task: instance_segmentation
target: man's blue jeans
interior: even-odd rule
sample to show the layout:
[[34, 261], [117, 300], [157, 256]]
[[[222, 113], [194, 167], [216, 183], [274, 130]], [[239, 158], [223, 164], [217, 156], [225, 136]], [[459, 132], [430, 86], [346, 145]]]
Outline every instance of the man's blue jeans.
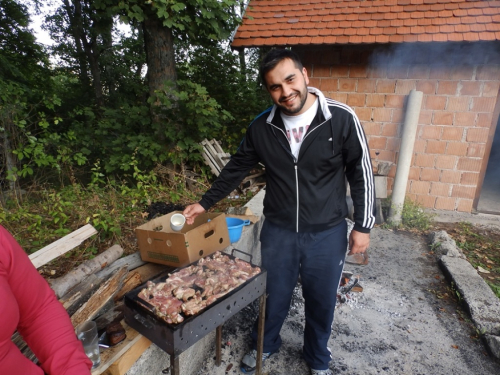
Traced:
[[[344, 265], [347, 249], [347, 224], [344, 220], [338, 225], [325, 231], [316, 233], [298, 233], [280, 228], [269, 221], [265, 221], [260, 235], [261, 247], [262, 266], [267, 272], [266, 294], [267, 292], [264, 341], [264, 352], [273, 352], [279, 349], [281, 342], [280, 331], [288, 312], [293, 292], [300, 275], [305, 306], [305, 323], [303, 354], [305, 360], [311, 368], [321, 370], [328, 368], [328, 364], [331, 359], [331, 353], [327, 345], [331, 333], [338, 288]], [[257, 335], [257, 322], [252, 333], [252, 338], [255, 346]]]

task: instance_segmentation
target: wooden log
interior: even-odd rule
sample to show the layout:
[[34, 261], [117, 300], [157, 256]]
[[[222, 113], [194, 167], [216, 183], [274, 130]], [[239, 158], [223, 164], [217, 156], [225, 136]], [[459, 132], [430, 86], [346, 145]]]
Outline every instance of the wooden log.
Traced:
[[35, 267], [38, 268], [54, 259], [70, 250], [71, 250], [78, 246], [85, 240], [97, 233], [96, 229], [90, 224], [86, 225], [41, 249], [30, 255], [29, 257]]
[[74, 314], [90, 297], [99, 287], [103, 281], [103, 278], [98, 278], [95, 274], [91, 274], [85, 278], [78, 284], [69, 291], [62, 297], [59, 300], [67, 311], [70, 316]]
[[104, 252], [98, 255], [94, 258], [83, 263], [62, 277], [49, 281], [49, 282], [57, 297], [59, 298], [80, 282], [87, 276], [105, 267], [119, 258], [123, 253], [123, 249], [118, 245], [114, 245]]
[[115, 261], [111, 264], [96, 273], [96, 276], [103, 279], [106, 279], [117, 270], [125, 265], [129, 271], [133, 270], [147, 263], [142, 260], [139, 251], [119, 259]]
[[98, 315], [99, 311], [110, 301], [122, 286], [123, 281], [128, 272], [126, 265], [119, 270], [98, 289], [89, 299], [89, 300], [80, 307], [71, 318], [74, 327], [75, 327], [87, 320], [91, 320]]
[[114, 299], [115, 302], [121, 300], [125, 294], [143, 283], [142, 282], [141, 276], [138, 272], [134, 271], [133, 272], [129, 272], [129, 273], [125, 279], [122, 287], [115, 296]]

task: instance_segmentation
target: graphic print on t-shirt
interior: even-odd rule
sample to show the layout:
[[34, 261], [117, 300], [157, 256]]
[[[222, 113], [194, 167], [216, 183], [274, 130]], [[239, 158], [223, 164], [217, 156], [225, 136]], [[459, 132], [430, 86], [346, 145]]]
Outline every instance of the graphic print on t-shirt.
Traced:
[[[305, 125], [307, 126], [300, 126], [296, 128], [291, 128], [293, 135], [293, 139], [295, 143], [300, 144], [302, 141], [304, 135], [307, 131], [310, 125]], [[292, 138], [290, 135], [290, 130], [287, 130], [287, 138], [290, 144], [292, 143]]]
[[317, 112], [318, 105], [318, 100], [316, 99], [312, 106], [303, 113], [299, 115], [293, 116], [289, 116], [282, 113], [281, 114], [282, 119], [285, 126], [287, 139], [290, 145], [290, 149], [293, 155], [297, 158], [299, 153], [300, 147], [305, 136]]

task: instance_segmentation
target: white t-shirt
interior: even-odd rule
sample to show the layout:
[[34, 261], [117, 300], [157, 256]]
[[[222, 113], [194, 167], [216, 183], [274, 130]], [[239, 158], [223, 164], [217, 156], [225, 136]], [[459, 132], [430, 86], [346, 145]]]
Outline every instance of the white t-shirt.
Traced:
[[311, 123], [316, 115], [319, 103], [317, 97], [312, 106], [305, 112], [299, 115], [293, 116], [286, 115], [281, 112], [281, 116], [285, 126], [286, 130], [286, 135], [290, 145], [291, 151], [296, 158], [298, 158], [300, 147], [303, 139]]

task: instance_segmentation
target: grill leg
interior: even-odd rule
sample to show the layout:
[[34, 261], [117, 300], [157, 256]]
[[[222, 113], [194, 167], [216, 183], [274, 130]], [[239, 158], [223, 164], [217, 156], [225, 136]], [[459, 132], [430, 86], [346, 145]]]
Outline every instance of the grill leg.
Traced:
[[174, 375], [180, 375], [180, 363], [179, 356], [170, 355], [170, 366], [171, 374]]
[[264, 327], [265, 315], [266, 297], [265, 293], [259, 298], [259, 312], [258, 325], [257, 348], [256, 375], [261, 375], [262, 365], [263, 341], [264, 343]]
[[222, 325], [221, 325], [216, 328], [216, 366], [218, 366], [218, 368], [221, 364], [221, 350], [222, 330]]

